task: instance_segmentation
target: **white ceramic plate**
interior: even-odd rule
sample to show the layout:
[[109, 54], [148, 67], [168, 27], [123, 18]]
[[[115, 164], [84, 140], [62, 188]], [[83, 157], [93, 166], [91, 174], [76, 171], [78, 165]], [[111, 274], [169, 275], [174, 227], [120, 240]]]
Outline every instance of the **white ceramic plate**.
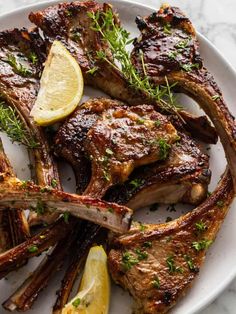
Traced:
[[[200, 273], [191, 290], [185, 298], [174, 308], [173, 313], [178, 314], [186, 314], [195, 313], [201, 309], [214, 299], [230, 282], [236, 276], [236, 248], [235, 244], [236, 240], [236, 230], [235, 226], [236, 216], [236, 208], [235, 201], [220, 231], [216, 241], [208, 253], [205, 264]], [[225, 99], [232, 113], [236, 115], [235, 101], [236, 97], [236, 74], [228, 63], [210, 42], [205, 39], [202, 35], [198, 34], [201, 48], [201, 52], [207, 66], [214, 75], [219, 85], [223, 91]], [[132, 37], [138, 34], [134, 21], [137, 15], [146, 15], [155, 10], [145, 6], [125, 1], [112, 0], [111, 2], [119, 12], [122, 23], [131, 33]], [[3, 302], [23, 281], [26, 276], [34, 269], [41, 259], [41, 257], [30, 260], [27, 266], [9, 275], [7, 280], [0, 281], [0, 302]], [[4, 146], [18, 176], [25, 179], [29, 179], [28, 158], [27, 152], [23, 148], [18, 145], [12, 145], [8, 139], [3, 135]], [[55, 2], [55, 1], [27, 7], [2, 16], [0, 19], [0, 30], [16, 27], [28, 26], [30, 25], [27, 18], [29, 12], [33, 10], [39, 10]], [[58, 274], [50, 283], [46, 290], [40, 295], [32, 310], [28, 311], [29, 314], [44, 314], [51, 313], [51, 309], [55, 299], [55, 293], [59, 286], [62, 274]], [[130, 314], [132, 301], [128, 294], [118, 287], [113, 284], [110, 314]], [[210, 190], [214, 188], [225, 166], [225, 160], [223, 151], [219, 142], [218, 144], [212, 147], [210, 151], [211, 159], [211, 168], [213, 175]], [[154, 223], [164, 219], [168, 216], [176, 217], [186, 211], [186, 207], [179, 206], [177, 212], [173, 214], [166, 211], [166, 206], [152, 214], [149, 210], [142, 210], [138, 212], [136, 218], [145, 221]], [[62, 165], [62, 171], [66, 190], [74, 192], [74, 179], [69, 186], [66, 180], [69, 176], [73, 176], [71, 169]], [[180, 96], [181, 102], [185, 104], [188, 109], [199, 114], [201, 111], [195, 103], [184, 96]], [[100, 96], [102, 93], [86, 87], [84, 99], [93, 96]], [[8, 313], [1, 308], [0, 313]], [[158, 0], [157, 8], [160, 4]]]

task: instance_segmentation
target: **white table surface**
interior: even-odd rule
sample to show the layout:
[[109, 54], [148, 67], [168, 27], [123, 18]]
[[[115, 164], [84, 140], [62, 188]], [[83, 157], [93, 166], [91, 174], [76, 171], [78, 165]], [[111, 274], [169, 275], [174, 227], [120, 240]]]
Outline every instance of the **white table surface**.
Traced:
[[[197, 30], [207, 37], [224, 55], [232, 65], [236, 68], [236, 0], [169, 0], [168, 3], [178, 6], [187, 13]], [[236, 314], [236, 278], [225, 291], [210, 305], [198, 314]], [[37, 0], [0, 0], [0, 14], [28, 4], [41, 2]], [[158, 7], [161, 2], [157, 0], [136, 0], [136, 2], [144, 3], [153, 7]]]

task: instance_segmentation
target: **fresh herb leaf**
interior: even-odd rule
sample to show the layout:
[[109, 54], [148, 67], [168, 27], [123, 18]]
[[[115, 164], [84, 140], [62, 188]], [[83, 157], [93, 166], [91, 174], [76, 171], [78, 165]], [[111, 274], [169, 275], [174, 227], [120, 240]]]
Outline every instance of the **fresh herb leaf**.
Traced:
[[25, 128], [23, 124], [19, 118], [15, 110], [10, 107], [6, 107], [4, 102], [0, 102], [0, 130], [6, 133], [8, 137], [13, 141], [11, 142], [19, 142], [31, 149], [37, 148], [40, 146], [39, 145], [36, 141]]
[[35, 212], [36, 211], [38, 215], [43, 215], [45, 211], [45, 203], [40, 200], [39, 201], [38, 199], [37, 204], [35, 208]]
[[80, 298], [76, 298], [72, 303], [72, 304], [76, 309], [81, 303], [81, 299]]
[[188, 39], [184, 39], [186, 40], [182, 40], [178, 42], [175, 46], [177, 49], [181, 50], [187, 48], [190, 42], [190, 40]]
[[125, 271], [128, 271], [129, 270], [140, 261], [131, 254], [132, 253], [126, 252], [124, 254], [123, 252], [122, 259], [122, 265]]
[[139, 187], [143, 184], [143, 180], [139, 178], [137, 179], [135, 179], [129, 182], [129, 183], [133, 188], [133, 190], [137, 189]]
[[[175, 102], [171, 88], [175, 86], [176, 84], [169, 86], [167, 78], [165, 78], [166, 82], [166, 86], [162, 85], [155, 86], [151, 84], [146, 73], [146, 68], [142, 52], [140, 49], [140, 60], [142, 63], [144, 78], [140, 75], [133, 65], [131, 61], [130, 53], [127, 47], [133, 40], [129, 37], [130, 35], [127, 31], [115, 22], [112, 10], [108, 10], [105, 12], [98, 12], [96, 15], [93, 11], [87, 13], [93, 22], [91, 28], [93, 30], [100, 33], [103, 39], [109, 46], [114, 62], [110, 58], [105, 51], [97, 51], [97, 58], [107, 63], [121, 73], [127, 80], [133, 88], [143, 91], [150, 97], [158, 102], [163, 109], [168, 112], [173, 112], [179, 116], [177, 106]], [[164, 27], [164, 31], [170, 34], [170, 24], [166, 24]]]
[[140, 249], [136, 249], [135, 252], [137, 255], [139, 261], [144, 260], [148, 258], [148, 253], [145, 251], [141, 251]]
[[168, 23], [163, 26], [163, 30], [166, 35], [171, 35], [172, 34], [171, 29], [171, 25], [172, 24]]
[[32, 246], [28, 248], [28, 250], [30, 253], [34, 253], [38, 251], [38, 247], [36, 245], [32, 245]]
[[168, 267], [170, 273], [179, 272], [179, 273], [183, 273], [183, 269], [180, 267], [175, 265], [174, 257], [173, 256], [169, 256], [166, 261], [166, 263]]
[[202, 221], [198, 221], [200, 222], [196, 222], [195, 225], [196, 229], [201, 232], [205, 231], [207, 227], [205, 223]]
[[177, 52], [179, 51], [173, 51], [168, 53], [168, 57], [172, 60], [176, 60], [177, 57], [179, 53]]
[[151, 241], [148, 241], [144, 242], [142, 246], [146, 248], [151, 248], [152, 246], [152, 242]]
[[140, 231], [143, 231], [141, 232], [146, 231], [144, 230], [148, 227], [146, 226], [140, 222], [139, 224], [140, 226]]
[[215, 101], [221, 98], [221, 96], [217, 94], [213, 96], [212, 95], [212, 100]]
[[189, 270], [194, 272], [198, 271], [198, 268], [195, 266], [191, 257], [187, 255], [185, 255], [184, 258], [188, 266]]
[[158, 127], [161, 125], [161, 121], [160, 120], [156, 120], [155, 122], [155, 126]]
[[197, 242], [193, 242], [192, 245], [193, 248], [197, 251], [205, 250], [206, 249], [211, 245], [213, 241], [211, 240], [207, 240], [203, 239], [203, 240]]
[[190, 63], [188, 64], [181, 64], [181, 68], [185, 71], [187, 72], [191, 72], [193, 69], [199, 69], [199, 65], [200, 66], [198, 63], [192, 64], [194, 63]]
[[159, 152], [159, 156], [160, 160], [164, 160], [168, 157], [171, 147], [164, 138], [162, 138], [158, 140]]
[[15, 73], [16, 73], [24, 77], [30, 76], [32, 73], [31, 71], [22, 64], [18, 62], [16, 58], [13, 54], [9, 54], [7, 57], [7, 61], [12, 67]]
[[89, 74], [93, 75], [97, 72], [99, 68], [96, 66], [94, 66], [94, 67], [87, 71], [86, 73]]
[[160, 282], [158, 277], [156, 275], [155, 278], [152, 282], [152, 286], [157, 289], [161, 288], [160, 287]]
[[69, 220], [70, 214], [69, 212], [65, 212], [64, 214], [63, 212], [63, 217], [66, 224], [68, 224]]
[[52, 188], [56, 188], [58, 185], [58, 183], [56, 179], [54, 177], [51, 181], [51, 184]]
[[37, 53], [31, 52], [28, 57], [28, 58], [32, 63], [33, 64], [35, 65], [38, 61], [38, 58], [36, 54]]

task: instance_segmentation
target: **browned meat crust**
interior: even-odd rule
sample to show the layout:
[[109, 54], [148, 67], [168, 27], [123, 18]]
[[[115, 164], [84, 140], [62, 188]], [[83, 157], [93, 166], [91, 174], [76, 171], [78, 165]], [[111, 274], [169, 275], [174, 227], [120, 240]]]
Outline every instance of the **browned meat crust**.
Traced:
[[177, 82], [177, 88], [195, 99], [210, 118], [216, 129], [219, 135], [224, 148], [227, 160], [229, 164], [235, 187], [236, 185], [236, 130], [234, 118], [230, 113], [223, 99], [222, 94], [213, 77], [204, 66], [199, 51], [199, 44], [197, 40], [195, 31], [189, 19], [177, 8], [171, 7], [167, 5], [163, 7], [158, 11], [145, 18], [137, 18], [137, 24], [141, 32], [140, 37], [136, 40], [132, 54], [133, 62], [141, 74], [143, 70], [140, 54], [142, 52], [146, 68], [146, 73], [152, 82], [159, 85], [165, 81], [166, 76], [170, 84]]
[[128, 181], [121, 185], [117, 185], [113, 188], [109, 189], [105, 196], [106, 200], [121, 204], [125, 204], [132, 209], [136, 209], [157, 203], [168, 203], [168, 204], [181, 202], [198, 205], [206, 198], [209, 183], [211, 176], [211, 172], [209, 169], [209, 156], [203, 154], [195, 142], [183, 133], [179, 133], [181, 140], [173, 145], [168, 159], [162, 163], [158, 163], [141, 167], [135, 170], [131, 175]]
[[201, 205], [191, 212], [171, 222], [158, 225], [147, 225], [137, 226], [131, 229], [130, 232], [114, 239], [111, 250], [109, 254], [109, 269], [114, 280], [124, 288], [128, 290], [134, 298], [136, 303], [136, 313], [155, 314], [168, 312], [187, 291], [197, 274], [205, 258], [206, 250], [215, 238], [232, 201], [234, 196], [232, 180], [228, 170], [224, 176], [214, 193]]
[[[99, 4], [93, 1], [82, 2], [76, 1], [71, 3], [63, 3], [49, 7], [44, 10], [30, 13], [29, 20], [42, 29], [50, 44], [56, 39], [61, 41], [74, 56], [80, 65], [82, 69], [86, 84], [91, 85], [100, 89], [109, 95], [113, 98], [121, 100], [131, 105], [139, 105], [145, 103], [152, 104], [160, 111], [160, 105], [155, 102], [142, 92], [137, 92], [126, 80], [120, 72], [106, 62], [97, 59], [97, 51], [105, 51], [110, 58], [112, 64], [112, 55], [104, 41], [102, 39], [100, 34], [91, 29], [91, 20], [88, 15], [88, 12], [105, 12], [113, 8], [107, 4]], [[214, 129], [211, 125], [206, 117], [200, 117], [200, 121], [204, 122], [204, 127], [198, 124], [199, 117], [191, 117], [183, 111], [183, 116], [187, 124], [187, 129], [199, 138], [207, 142], [216, 143], [217, 139], [217, 135]], [[92, 75], [87, 72], [95, 67], [99, 69]], [[177, 118], [172, 121], [183, 127], [183, 123]], [[119, 24], [118, 14], [114, 13], [114, 18], [117, 24]]]

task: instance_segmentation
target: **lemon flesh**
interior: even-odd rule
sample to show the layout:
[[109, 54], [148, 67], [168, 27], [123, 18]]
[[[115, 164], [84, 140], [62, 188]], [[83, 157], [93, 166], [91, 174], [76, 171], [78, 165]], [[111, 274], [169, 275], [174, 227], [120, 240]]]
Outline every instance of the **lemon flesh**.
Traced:
[[67, 49], [63, 45], [60, 41], [54, 41], [47, 58], [40, 82], [40, 87], [38, 95], [34, 105], [31, 111], [31, 115], [37, 124], [43, 126], [47, 126], [65, 118], [67, 116], [77, 107], [83, 95], [84, 83], [82, 73], [80, 67], [77, 62]]
[[79, 291], [75, 297], [66, 305], [62, 311], [62, 314], [108, 314], [109, 309], [110, 289], [110, 282], [107, 267], [107, 256], [102, 246], [97, 246], [91, 248], [88, 255], [83, 276], [81, 282]]

